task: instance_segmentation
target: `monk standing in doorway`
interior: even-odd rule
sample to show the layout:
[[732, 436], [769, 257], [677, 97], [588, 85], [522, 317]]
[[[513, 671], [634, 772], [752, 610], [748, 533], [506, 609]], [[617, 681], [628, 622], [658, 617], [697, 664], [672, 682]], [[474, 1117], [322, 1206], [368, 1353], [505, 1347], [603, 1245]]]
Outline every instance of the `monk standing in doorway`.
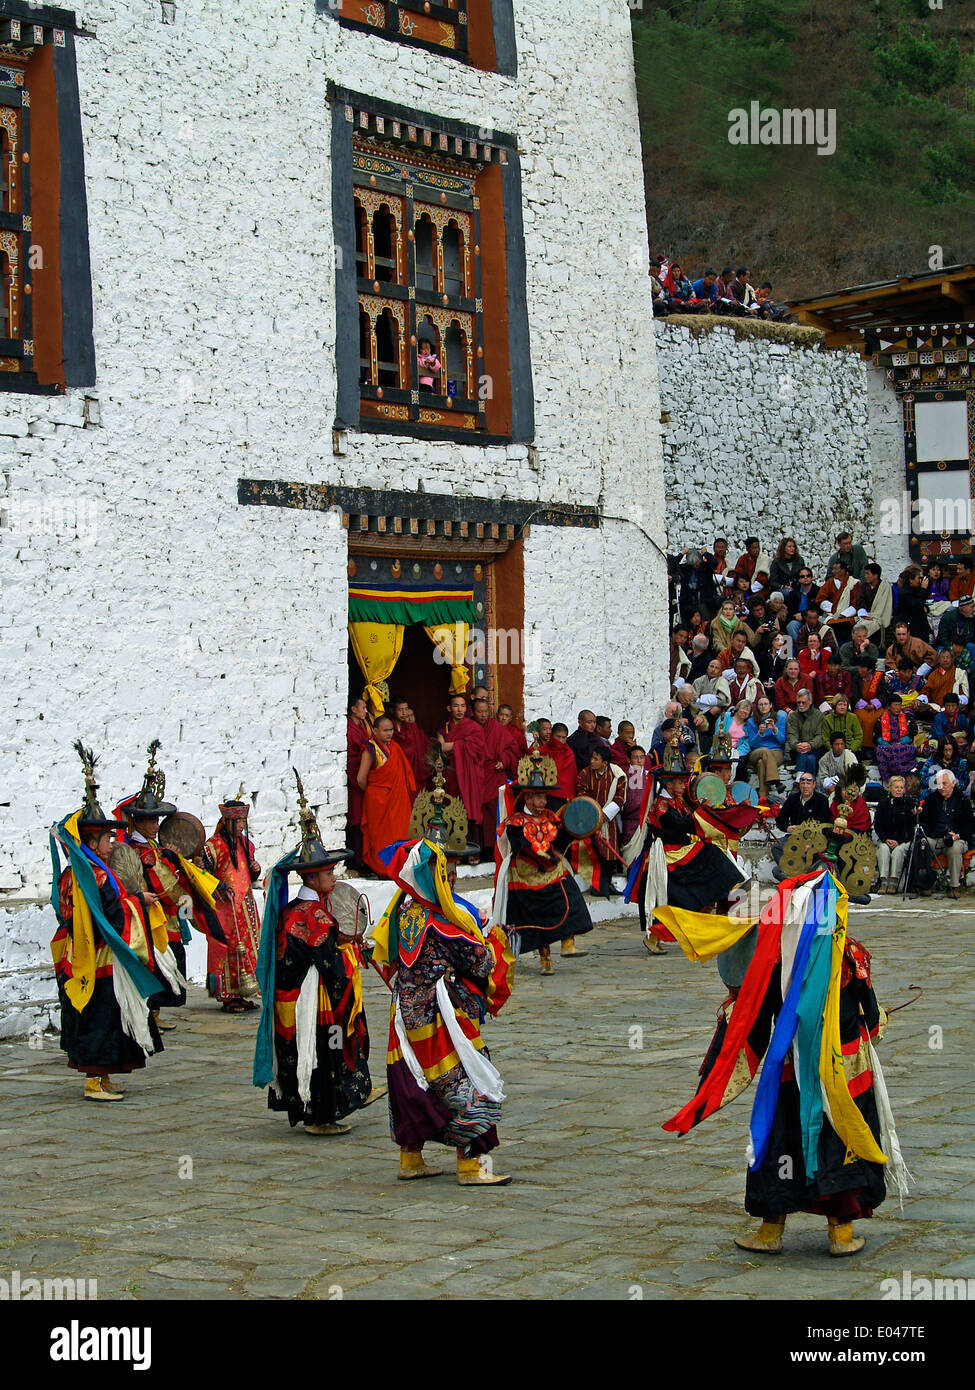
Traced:
[[448, 720], [444, 727], [438, 731], [437, 737], [448, 764], [446, 771], [446, 789], [449, 796], [460, 796], [466, 811], [469, 823], [480, 832], [483, 816], [482, 792], [485, 772], [488, 762], [488, 754], [482, 729], [475, 719], [467, 717], [467, 702], [463, 695], [454, 695], [447, 702]]
[[482, 827], [482, 841], [485, 852], [493, 859], [496, 837], [497, 805], [497, 791], [508, 782], [516, 780], [520, 752], [514, 729], [489, 715], [489, 702], [482, 697], [473, 702], [474, 719], [483, 731], [487, 755], [484, 767], [482, 793], [483, 814]]
[[394, 722], [394, 738], [408, 758], [417, 788], [421, 788], [429, 781], [430, 769], [426, 761], [430, 740], [414, 719], [410, 718], [411, 711], [408, 700], [398, 697], [393, 700], [391, 705]]
[[362, 857], [367, 866], [381, 877], [387, 877], [386, 869], [379, 856], [379, 850], [407, 838], [416, 785], [409, 761], [403, 751], [394, 740], [394, 725], [391, 716], [383, 715], [375, 723], [372, 738], [363, 750], [357, 777], [358, 786], [363, 791], [362, 832]]

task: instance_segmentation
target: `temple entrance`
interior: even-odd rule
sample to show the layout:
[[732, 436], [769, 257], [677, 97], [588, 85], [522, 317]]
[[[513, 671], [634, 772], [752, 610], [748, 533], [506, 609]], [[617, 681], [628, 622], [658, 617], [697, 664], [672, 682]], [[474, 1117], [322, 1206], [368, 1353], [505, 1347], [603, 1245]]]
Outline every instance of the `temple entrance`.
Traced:
[[444, 722], [451, 674], [449, 665], [434, 660], [434, 647], [422, 627], [415, 625], [405, 630], [402, 654], [390, 682], [390, 697], [399, 695], [408, 700], [415, 713], [417, 723], [428, 735], [432, 735]]
[[[401, 655], [388, 682], [390, 698], [402, 697], [408, 700], [415, 714], [417, 724], [431, 736], [444, 722], [451, 674], [449, 665], [434, 660], [434, 646], [421, 624], [405, 628]], [[362, 694], [363, 677], [350, 642], [348, 648], [349, 704]]]
[[[381, 700], [399, 695], [409, 701], [419, 726], [429, 735], [443, 724], [451, 690], [470, 696], [475, 686], [486, 685], [493, 708], [503, 700], [512, 704], [517, 718], [522, 707], [524, 611], [522, 545], [480, 538], [434, 546], [420, 537], [385, 538], [349, 534], [349, 702], [366, 693], [375, 717]], [[500, 648], [495, 641], [498, 627], [504, 630]]]

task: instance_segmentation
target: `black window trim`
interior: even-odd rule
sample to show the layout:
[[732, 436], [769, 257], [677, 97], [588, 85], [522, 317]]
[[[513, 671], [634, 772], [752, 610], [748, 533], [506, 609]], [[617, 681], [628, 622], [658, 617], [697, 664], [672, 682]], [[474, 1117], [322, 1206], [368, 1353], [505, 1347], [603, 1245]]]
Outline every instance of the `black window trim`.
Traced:
[[[345, 29], [380, 37], [391, 42], [421, 49], [472, 67], [465, 44], [463, 49], [450, 49], [434, 43], [350, 19], [340, 13], [334, 0], [315, 0], [316, 13], [332, 17]], [[495, 66], [493, 70], [500, 75], [513, 78], [517, 76], [517, 58], [513, 4], [513, 0], [491, 0], [492, 29], [495, 52]], [[422, 0], [385, 0], [388, 9], [422, 9]]]
[[329, 83], [328, 96], [332, 109], [332, 205], [335, 246], [349, 249], [350, 255], [336, 258], [335, 273], [336, 313], [335, 353], [337, 388], [334, 428], [481, 445], [528, 443], [534, 438], [534, 406], [526, 282], [527, 271], [522, 210], [521, 170], [515, 136], [492, 130], [491, 146], [503, 151], [506, 159], [500, 164], [505, 227], [508, 334], [507, 368], [510, 380], [511, 432], [502, 436], [463, 428], [446, 429], [418, 422], [392, 421], [360, 416], [359, 302], [355, 258], [355, 221], [353, 187], [353, 137], [362, 130], [356, 123], [347, 119], [346, 108], [432, 131], [436, 136], [484, 146], [483, 129], [343, 89]]

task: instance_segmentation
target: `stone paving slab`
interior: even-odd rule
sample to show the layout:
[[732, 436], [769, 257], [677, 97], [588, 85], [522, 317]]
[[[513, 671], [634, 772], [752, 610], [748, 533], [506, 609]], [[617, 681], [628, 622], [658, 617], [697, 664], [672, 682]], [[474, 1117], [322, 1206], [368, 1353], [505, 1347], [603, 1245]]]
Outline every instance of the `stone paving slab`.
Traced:
[[[227, 1017], [196, 987], [161, 1055], [128, 1081], [124, 1103], [99, 1107], [81, 1101], [81, 1080], [67, 1069], [56, 1038], [0, 1044], [0, 1146], [8, 1196], [0, 1212], [0, 1276], [97, 1279], [100, 1299], [476, 1299], [657, 1300], [881, 1298], [881, 1280], [904, 1270], [926, 1277], [975, 1277], [975, 1091], [975, 912], [934, 902], [922, 909], [880, 904], [851, 914], [851, 930], [871, 951], [880, 1002], [900, 1003], [913, 982], [925, 988], [921, 1001], [895, 1016], [880, 1050], [906, 1159], [917, 1183], [902, 1213], [891, 1199], [862, 1228], [868, 1247], [852, 1261], [828, 1259], [824, 1223], [805, 1215], [790, 1218], [783, 1255], [766, 1259], [734, 1248], [733, 1236], [751, 1225], [742, 1208], [749, 1096], [743, 1097], [681, 1140], [662, 1132], [659, 1125], [692, 1095], [723, 991], [714, 966], [691, 966], [673, 946], [664, 958], [648, 958], [630, 918], [598, 924], [582, 961], [555, 961], [555, 978], [541, 979], [536, 956], [520, 963], [513, 998], [485, 1033], [507, 1084], [498, 1165], [516, 1179], [510, 1187], [472, 1191], [455, 1185], [452, 1152], [431, 1145], [428, 1157], [448, 1172], [420, 1184], [400, 1184], [383, 1104], [358, 1113], [348, 1137], [314, 1140], [273, 1113], [249, 1081], [257, 1017]], [[388, 995], [374, 973], [363, 981], [376, 1076], [382, 1080]]]

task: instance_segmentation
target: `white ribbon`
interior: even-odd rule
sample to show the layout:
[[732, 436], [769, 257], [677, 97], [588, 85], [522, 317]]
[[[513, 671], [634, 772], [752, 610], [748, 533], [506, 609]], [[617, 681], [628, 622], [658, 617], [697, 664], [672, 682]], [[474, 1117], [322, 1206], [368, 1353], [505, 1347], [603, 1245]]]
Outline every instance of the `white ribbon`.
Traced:
[[422, 1069], [408, 1039], [402, 1014], [399, 998], [395, 1003], [394, 1022], [394, 1028], [403, 1058], [414, 1080], [422, 1091], [427, 1091], [429, 1086]]
[[175, 957], [168, 944], [163, 952], [156, 951], [155, 959], [160, 972], [174, 994], [186, 987], [187, 982], [180, 972], [176, 964]]
[[113, 964], [112, 977], [115, 997], [118, 1004], [123, 1031], [140, 1047], [146, 1057], [155, 1051], [149, 1024], [149, 1011], [146, 1001], [140, 994], [129, 976], [116, 960]]
[[908, 1169], [900, 1147], [881, 1064], [873, 1042], [868, 1041], [869, 1052], [873, 1074], [873, 1087], [875, 1100], [877, 1104], [881, 1133], [881, 1146], [888, 1157], [888, 1162], [884, 1167], [885, 1185], [898, 1196], [903, 1211], [903, 1197], [908, 1196], [909, 1184], [916, 1182]]
[[499, 1102], [505, 1100], [501, 1075], [486, 1056], [473, 1047], [460, 1025], [447, 989], [445, 979], [441, 975], [436, 984], [436, 995], [441, 1014], [463, 1069], [477, 1092], [492, 1101]]
[[319, 975], [317, 969], [312, 966], [307, 971], [301, 986], [295, 1012], [296, 1041], [298, 1054], [297, 1065], [298, 1094], [307, 1105], [311, 1095], [311, 1078], [317, 1059], [317, 1026]]

